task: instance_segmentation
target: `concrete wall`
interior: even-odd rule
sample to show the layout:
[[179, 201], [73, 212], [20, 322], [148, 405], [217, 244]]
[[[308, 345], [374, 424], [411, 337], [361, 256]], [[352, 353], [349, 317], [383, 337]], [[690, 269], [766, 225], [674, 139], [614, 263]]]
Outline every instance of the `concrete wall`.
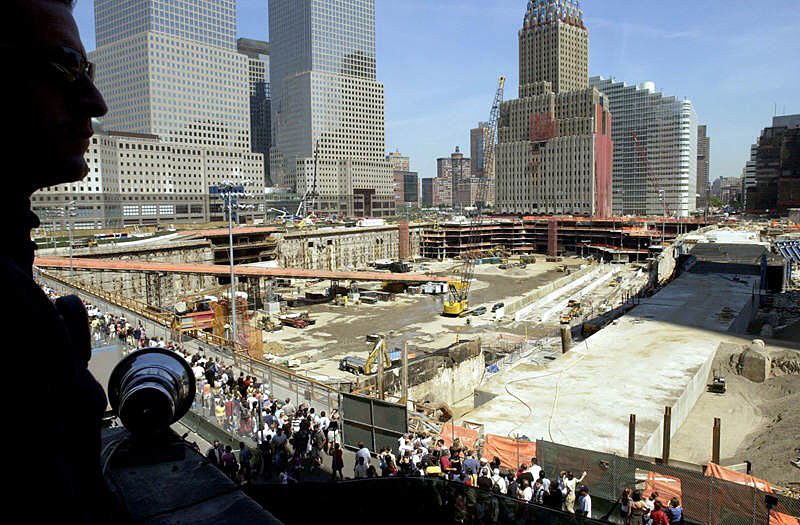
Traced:
[[[443, 402], [449, 405], [472, 398], [475, 388], [479, 386], [485, 371], [485, 362], [479, 339], [458, 344], [429, 356], [409, 362], [409, 399], [415, 401], [430, 400], [436, 402]], [[400, 367], [395, 367], [386, 371], [384, 375], [384, 386], [386, 395], [400, 397], [402, 390]], [[361, 382], [358, 386], [375, 385], [378, 377], [374, 374]]]
[[[715, 355], [715, 353], [710, 353], [708, 359], [697, 369], [683, 390], [682, 394], [675, 400], [671, 408], [671, 421], [670, 436], [674, 436], [688, 416], [701, 394], [705, 391]], [[653, 457], [661, 457], [664, 423], [663, 419], [644, 444], [640, 448], [637, 431], [637, 440], [636, 449], [638, 454]]]
[[532, 304], [548, 294], [551, 293], [575, 280], [587, 275], [598, 268], [597, 266], [588, 266], [588, 267], [571, 274], [558, 279], [550, 283], [540, 287], [525, 295], [524, 297], [505, 306], [505, 315], [508, 316], [514, 315], [517, 322], [529, 312]]
[[[151, 304], [168, 309], [183, 295], [194, 293], [217, 284], [215, 276], [173, 274], [169, 275], [150, 275], [134, 272], [87, 271], [76, 270], [73, 275], [82, 283], [93, 288], [100, 289], [143, 302], [148, 299], [148, 292], [152, 300], [159, 294], [161, 304], [157, 305], [155, 301], [151, 300]], [[214, 259], [212, 249], [208, 241], [167, 244], [153, 247], [139, 247], [127, 249], [123, 246], [119, 246], [114, 249], [102, 249], [83, 256], [101, 259], [123, 261], [200, 264], [213, 264]], [[69, 270], [52, 270], [53, 274], [67, 278], [70, 274]], [[148, 290], [148, 278], [150, 282]]]
[[[400, 256], [399, 246], [400, 238], [397, 224], [370, 228], [324, 229], [298, 233], [288, 233], [278, 239], [278, 264], [282, 267], [325, 270], [350, 269], [366, 268], [370, 263], [380, 259], [397, 260]], [[409, 230], [409, 257], [416, 257], [420, 255], [422, 231], [422, 225], [410, 225]]]

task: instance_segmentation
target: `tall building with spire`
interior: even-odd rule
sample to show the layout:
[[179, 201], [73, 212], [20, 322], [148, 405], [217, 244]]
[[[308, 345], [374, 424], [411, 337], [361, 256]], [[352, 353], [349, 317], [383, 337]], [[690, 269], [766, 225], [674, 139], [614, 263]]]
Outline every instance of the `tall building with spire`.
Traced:
[[307, 209], [323, 215], [372, 216], [390, 216], [395, 214], [394, 181], [392, 168], [385, 158], [385, 121], [384, 88], [376, 79], [375, 22], [375, 0], [269, 0], [269, 29], [271, 49], [270, 76], [272, 82], [273, 144], [270, 154], [271, 176], [275, 182], [301, 195], [311, 195]]
[[613, 148], [611, 137], [611, 118], [608, 99], [597, 90], [588, 86], [588, 31], [583, 22], [583, 15], [579, 0], [532, 0], [529, 4], [519, 34], [519, 98], [502, 103], [498, 128], [498, 144], [496, 154], [496, 206], [503, 213], [569, 214], [588, 216], [611, 216], [611, 183]]

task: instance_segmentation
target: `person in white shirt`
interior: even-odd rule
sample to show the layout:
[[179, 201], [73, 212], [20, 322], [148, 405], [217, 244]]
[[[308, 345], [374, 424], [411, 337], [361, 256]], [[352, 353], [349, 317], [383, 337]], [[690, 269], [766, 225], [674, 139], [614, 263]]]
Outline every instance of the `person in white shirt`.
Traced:
[[494, 484], [502, 494], [507, 494], [507, 482], [505, 478], [500, 475], [500, 470], [496, 467], [493, 472], [492, 480]]
[[527, 479], [524, 479], [522, 484], [523, 488], [522, 492], [523, 498], [526, 502], [531, 502], [533, 495], [533, 490], [530, 485]]
[[589, 517], [590, 519], [592, 512], [592, 501], [587, 489], [584, 486], [579, 493], [580, 496], [578, 504], [578, 508], [576, 514], [580, 516]]
[[538, 465], [538, 461], [536, 457], [532, 457], [531, 460], [531, 465], [528, 471], [532, 474], [534, 481], [540, 479], [540, 473], [542, 469], [540, 465]]

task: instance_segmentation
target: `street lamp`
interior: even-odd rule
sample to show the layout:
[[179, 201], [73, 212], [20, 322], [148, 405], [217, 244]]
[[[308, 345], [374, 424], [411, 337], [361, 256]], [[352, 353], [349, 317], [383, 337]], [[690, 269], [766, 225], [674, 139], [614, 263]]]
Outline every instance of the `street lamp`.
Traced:
[[74, 276], [73, 255], [73, 231], [72, 218], [77, 216], [76, 207], [76, 202], [77, 201], [73, 200], [66, 204], [65, 209], [65, 215], [67, 219], [68, 223], [69, 239], [69, 250], [70, 272], [70, 277]]
[[665, 198], [663, 190], [659, 190], [659, 197], [661, 201], [663, 210], [662, 233], [662, 250], [665, 242], [665, 227], [667, 215], [665, 202]]
[[238, 204], [238, 198], [247, 196], [244, 190], [244, 182], [240, 183], [229, 181], [225, 181], [220, 184], [209, 188], [210, 195], [218, 195], [222, 197], [224, 204], [228, 211], [229, 235], [230, 289], [232, 309], [232, 321], [231, 326], [232, 330], [233, 350], [234, 361], [235, 360], [236, 350], [236, 344], [238, 341], [238, 332], [236, 300], [236, 287], [233, 250], [233, 212], [234, 208], [241, 209], [248, 208], [248, 206]]

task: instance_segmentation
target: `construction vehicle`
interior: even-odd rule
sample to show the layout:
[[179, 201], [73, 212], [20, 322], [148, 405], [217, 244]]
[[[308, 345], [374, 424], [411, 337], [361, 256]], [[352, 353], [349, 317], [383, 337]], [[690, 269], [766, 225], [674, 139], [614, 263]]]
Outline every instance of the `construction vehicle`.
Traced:
[[352, 373], [356, 375], [364, 374], [365, 372], [366, 361], [362, 358], [349, 356], [340, 360], [339, 365], [339, 369], [346, 372]]
[[463, 255], [463, 260], [459, 274], [459, 279], [448, 283], [449, 293], [443, 307], [443, 316], [463, 316], [468, 312], [469, 304], [469, 293], [476, 263], [481, 251], [479, 246], [482, 209], [486, 204], [486, 196], [489, 180], [493, 178], [494, 157], [500, 108], [503, 100], [505, 77], [500, 76], [498, 86], [492, 104], [488, 126], [488, 139], [485, 146], [483, 169], [483, 175], [478, 186], [475, 199], [477, 210], [470, 222], [469, 237], [470, 250]]
[[711, 383], [707, 385], [707, 392], [713, 393], [724, 394], [726, 391], [726, 381], [725, 377], [718, 375], [716, 369], [713, 373], [713, 378]]
[[366, 361], [363, 368], [364, 373], [368, 375], [372, 374], [375, 370], [372, 368], [376, 366], [378, 359], [382, 359], [384, 369], [390, 368], [392, 364], [391, 358], [387, 349], [386, 338], [382, 338], [377, 341]]
[[566, 265], [562, 265], [557, 267], [557, 271], [561, 273], [568, 273], [568, 268]]
[[575, 300], [570, 300], [568, 303], [568, 309], [561, 317], [561, 324], [569, 324], [572, 320], [580, 315], [582, 311], [582, 307], [581, 303]]

